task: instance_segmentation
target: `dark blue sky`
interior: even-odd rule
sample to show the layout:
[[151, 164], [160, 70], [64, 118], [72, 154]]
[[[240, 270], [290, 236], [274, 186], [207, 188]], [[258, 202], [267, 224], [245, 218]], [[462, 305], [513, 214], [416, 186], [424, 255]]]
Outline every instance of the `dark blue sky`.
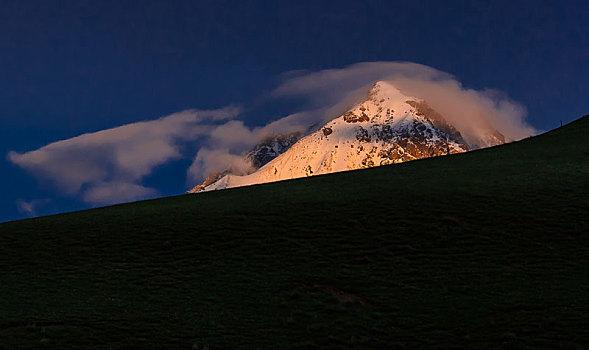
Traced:
[[[455, 75], [465, 86], [478, 89], [493, 88], [503, 91], [528, 109], [528, 123], [539, 129], [546, 130], [589, 113], [589, 25], [589, 5], [582, 1], [231, 1], [22, 1], [7, 0], [0, 7], [0, 153], [30, 151], [51, 142], [136, 121], [152, 119], [188, 108], [211, 109], [233, 104], [244, 105], [246, 123], [257, 125], [297, 109], [293, 103], [264, 103], [265, 97], [278, 83], [283, 72], [302, 69], [312, 71], [342, 67], [362, 61], [410, 61], [424, 64]], [[39, 200], [37, 215], [89, 207], [78, 200], [65, 197], [47, 184], [2, 158], [0, 165], [0, 180], [3, 185], [0, 203], [0, 221], [26, 217], [17, 207], [17, 200]], [[159, 168], [146, 181], [166, 195], [182, 193], [185, 188], [185, 177], [192, 156]]]

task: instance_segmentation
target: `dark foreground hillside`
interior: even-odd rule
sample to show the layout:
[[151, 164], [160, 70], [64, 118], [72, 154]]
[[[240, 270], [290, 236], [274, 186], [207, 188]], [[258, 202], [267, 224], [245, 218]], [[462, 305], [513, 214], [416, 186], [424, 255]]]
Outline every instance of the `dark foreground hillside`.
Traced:
[[364, 170], [209, 193], [173, 197], [68, 214], [0, 224], [0, 348], [187, 349], [279, 349], [332, 348], [381, 349], [454, 348], [573, 349], [586, 347], [589, 329], [589, 116], [547, 134], [520, 142], [469, 153]]

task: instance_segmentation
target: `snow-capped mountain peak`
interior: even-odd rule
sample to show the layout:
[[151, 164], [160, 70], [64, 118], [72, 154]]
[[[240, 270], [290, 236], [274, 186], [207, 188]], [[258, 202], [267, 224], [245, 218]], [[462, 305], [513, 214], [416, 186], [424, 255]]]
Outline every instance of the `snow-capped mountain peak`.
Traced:
[[[458, 153], [468, 151], [469, 147], [458, 130], [454, 127], [439, 113], [429, 106], [427, 102], [404, 94], [392, 84], [385, 82], [377, 82], [371, 88], [365, 100], [353, 106], [350, 110], [328, 122], [319, 129], [300, 139], [285, 151], [251, 174], [243, 176], [239, 176], [228, 173], [219, 175], [194, 188], [194, 192], [249, 185], [348, 170], [358, 169], [409, 161], [416, 159]], [[496, 143], [504, 142], [498, 138]]]

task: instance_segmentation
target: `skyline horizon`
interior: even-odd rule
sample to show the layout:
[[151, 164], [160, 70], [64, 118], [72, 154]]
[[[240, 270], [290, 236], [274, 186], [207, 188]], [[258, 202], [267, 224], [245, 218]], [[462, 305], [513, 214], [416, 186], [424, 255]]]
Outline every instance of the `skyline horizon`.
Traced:
[[[172, 4], [148, 0], [142, 7], [108, 0], [99, 4], [88, 2], [28, 1], [8, 2], [0, 19], [0, 77], [0, 151], [4, 156], [0, 172], [5, 187], [0, 206], [0, 221], [88, 208], [90, 198], [103, 199], [135, 193], [160, 197], [184, 192], [189, 169], [200, 149], [216, 143], [234, 157], [270, 122], [297, 113], [306, 113], [309, 120], [323, 120], [315, 110], [331, 108], [360, 85], [403, 62], [429, 68], [418, 74], [434, 74], [434, 81], [450, 77], [459, 90], [499, 101], [504, 113], [517, 116], [527, 114], [524, 121], [538, 131], [548, 131], [588, 114], [589, 104], [583, 92], [589, 90], [587, 51], [589, 34], [581, 15], [589, 8], [583, 1], [568, 1], [562, 4], [538, 4], [533, 1], [502, 1], [495, 3], [451, 1], [443, 4], [425, 1], [406, 3], [376, 1], [366, 5], [346, 0], [336, 5], [328, 1], [304, 2], [293, 4], [266, 2], [244, 4], [238, 1], [213, 2], [180, 0]], [[102, 145], [75, 157], [53, 168], [26, 170], [12, 161], [46, 146], [97, 133], [106, 134], [120, 128], [135, 133], [132, 139]], [[289, 90], [290, 95], [280, 95], [281, 86], [307, 77], [318, 84], [314, 91]], [[232, 141], [218, 136], [214, 141], [200, 127], [216, 128], [220, 122], [222, 118], [236, 135]], [[334, 72], [345, 75], [337, 82], [322, 90], [320, 79]], [[66, 176], [56, 190], [56, 175], [68, 167], [78, 169]], [[192, 112], [209, 114], [199, 123], [183, 120]], [[129, 158], [130, 166], [121, 166], [111, 159], [117, 155]], [[152, 131], [160, 119], [165, 120], [166, 134]], [[118, 192], [108, 188], [107, 183], [114, 181], [124, 185]], [[140, 130], [150, 136], [141, 139]], [[403, 74], [416, 74], [408, 68]]]

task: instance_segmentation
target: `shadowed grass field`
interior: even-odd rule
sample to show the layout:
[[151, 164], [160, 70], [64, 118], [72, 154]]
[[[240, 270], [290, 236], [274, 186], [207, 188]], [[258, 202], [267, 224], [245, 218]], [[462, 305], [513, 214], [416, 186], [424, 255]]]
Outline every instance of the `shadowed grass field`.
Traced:
[[389, 166], [215, 192], [179, 196], [0, 224], [0, 349], [52, 348], [129, 349], [305, 349], [309, 348], [366, 349], [471, 348], [484, 349], [584, 348], [589, 338], [589, 116], [549, 133], [515, 143], [473, 152]]

